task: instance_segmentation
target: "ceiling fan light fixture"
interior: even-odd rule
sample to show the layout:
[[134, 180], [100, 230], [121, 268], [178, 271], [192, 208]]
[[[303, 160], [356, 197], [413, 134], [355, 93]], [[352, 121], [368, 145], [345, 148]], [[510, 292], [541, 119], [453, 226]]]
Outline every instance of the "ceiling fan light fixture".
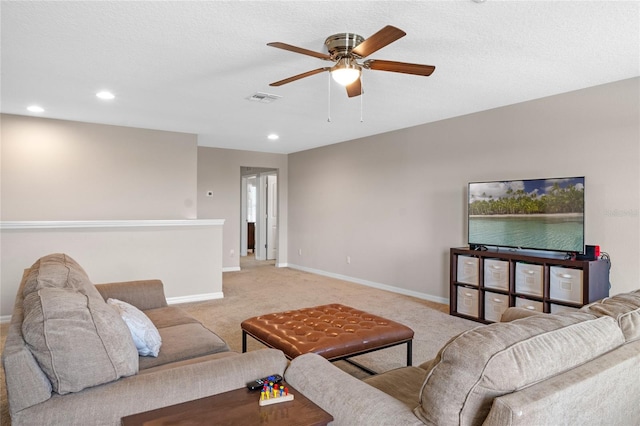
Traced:
[[111, 100], [115, 98], [115, 95], [112, 93], [108, 91], [101, 91], [96, 93], [96, 97], [97, 97], [104, 100]]
[[27, 110], [34, 113], [40, 113], [45, 111], [44, 108], [38, 105], [32, 105], [28, 107], [27, 106]]
[[[310, 56], [335, 63], [333, 67], [326, 66], [292, 76], [288, 78], [271, 83], [270, 86], [276, 87], [328, 71], [336, 82], [345, 87], [347, 96], [350, 98], [362, 95], [362, 69], [400, 73], [422, 76], [429, 76], [435, 71], [435, 66], [394, 61], [371, 59], [364, 60], [365, 58], [406, 35], [404, 31], [391, 25], [387, 25], [366, 39], [356, 33], [339, 33], [328, 37], [325, 41], [325, 45], [329, 54], [314, 51], [280, 42], [272, 42], [267, 45], [296, 53]], [[327, 79], [329, 85], [331, 85], [331, 79]], [[364, 63], [357, 63], [362, 59]]]
[[346, 57], [340, 59], [335, 66], [331, 68], [331, 74], [333, 79], [339, 84], [343, 86], [347, 86], [353, 83], [360, 77], [361, 73], [361, 67], [352, 58]]

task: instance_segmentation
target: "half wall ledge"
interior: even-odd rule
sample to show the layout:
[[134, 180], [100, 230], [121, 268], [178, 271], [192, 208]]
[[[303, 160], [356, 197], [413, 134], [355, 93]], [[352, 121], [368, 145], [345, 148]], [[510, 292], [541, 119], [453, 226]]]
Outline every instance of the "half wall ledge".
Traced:
[[187, 219], [183, 220], [102, 220], [80, 221], [0, 221], [0, 229], [4, 230], [17, 229], [53, 229], [76, 228], [110, 228], [133, 227], [150, 227], [173, 226], [220, 226], [224, 225], [225, 219]]
[[0, 294], [0, 321], [9, 319], [13, 309], [13, 302], [24, 269], [29, 267], [40, 257], [53, 253], [66, 253], [77, 261], [86, 271], [93, 283], [103, 283], [144, 279], [159, 279], [163, 281], [167, 300], [173, 303], [182, 303], [223, 297], [222, 286], [222, 251], [224, 219], [181, 219], [175, 220], [98, 220], [76, 221], [0, 221]]

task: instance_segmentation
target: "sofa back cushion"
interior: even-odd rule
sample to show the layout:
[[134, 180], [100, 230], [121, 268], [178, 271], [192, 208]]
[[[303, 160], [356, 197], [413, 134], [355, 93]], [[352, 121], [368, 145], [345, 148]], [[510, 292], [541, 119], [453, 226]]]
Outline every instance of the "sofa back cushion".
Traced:
[[435, 359], [423, 385], [420, 396], [421, 404], [413, 411], [423, 422], [430, 425], [456, 424], [465, 425], [480, 425], [486, 417], [495, 397], [513, 392], [579, 365], [621, 345], [624, 341], [621, 331], [612, 319], [607, 317], [597, 318], [584, 312], [559, 315], [538, 315], [506, 323], [497, 323], [468, 330], [449, 341], [440, 351]]
[[26, 295], [24, 302], [25, 315], [22, 330], [25, 341], [44, 372], [48, 377], [55, 392], [62, 394], [79, 391], [85, 388], [112, 381], [121, 377], [135, 374], [138, 370], [138, 353], [126, 325], [119, 316], [116, 311], [105, 303], [70, 289], [52, 288], [44, 288]]
[[591, 314], [598, 316], [608, 316], [616, 320], [624, 335], [627, 342], [640, 340], [640, 289], [632, 292], [620, 294], [598, 301], [583, 307], [582, 310]]
[[52, 254], [38, 259], [27, 273], [22, 291], [23, 298], [23, 311], [22, 332], [24, 340], [42, 370], [51, 382], [52, 389], [60, 394], [79, 391], [85, 388], [115, 380], [120, 377], [135, 374], [138, 370], [138, 354], [126, 324], [112, 307], [108, 306], [83, 269], [66, 254]]
[[96, 297], [102, 299], [102, 297], [89, 278], [85, 271], [76, 261], [66, 254], [60, 253], [55, 253], [43, 257], [37, 260], [30, 268], [25, 285], [23, 289], [23, 296], [25, 297], [29, 294], [44, 288], [69, 288], [91, 297]]

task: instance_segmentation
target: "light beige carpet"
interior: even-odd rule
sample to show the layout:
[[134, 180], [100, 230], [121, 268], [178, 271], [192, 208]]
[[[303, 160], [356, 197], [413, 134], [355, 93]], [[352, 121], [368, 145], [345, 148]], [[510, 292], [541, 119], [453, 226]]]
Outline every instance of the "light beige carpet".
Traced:
[[[223, 299], [179, 305], [222, 337], [234, 351], [241, 352], [241, 334], [240, 323], [245, 319], [255, 315], [332, 303], [341, 303], [394, 320], [412, 328], [415, 333], [413, 345], [413, 364], [417, 365], [434, 357], [439, 349], [454, 335], [480, 324], [448, 315], [448, 306], [318, 275], [287, 268], [276, 268], [273, 261], [259, 262], [251, 256], [241, 258], [241, 271], [225, 273], [223, 279]], [[404, 366], [406, 362], [406, 344], [355, 357], [354, 360], [376, 371], [380, 372]], [[0, 425], [10, 425], [4, 376], [4, 370], [0, 369]], [[361, 378], [368, 375], [364, 372], [343, 361], [334, 364], [352, 375]], [[1, 324], [0, 329], [0, 344], [3, 349], [8, 324]], [[249, 351], [265, 347], [249, 337], [248, 344]]]

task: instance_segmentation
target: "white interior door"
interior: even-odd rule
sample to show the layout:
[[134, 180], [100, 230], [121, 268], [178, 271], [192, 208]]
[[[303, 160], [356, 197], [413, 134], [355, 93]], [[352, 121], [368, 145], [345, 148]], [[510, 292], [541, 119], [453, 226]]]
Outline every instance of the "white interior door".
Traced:
[[247, 256], [248, 252], [247, 241], [248, 241], [247, 228], [248, 228], [247, 223], [248, 223], [247, 216], [247, 198], [248, 190], [247, 192], [248, 181], [247, 177], [242, 177], [241, 184], [241, 219], [240, 223], [241, 228], [240, 237], [241, 244], [240, 251], [240, 256]]
[[278, 213], [277, 190], [277, 170], [272, 170], [258, 174], [256, 180], [255, 201], [255, 249], [254, 251], [256, 260], [276, 259], [278, 246]]
[[276, 259], [277, 247], [278, 226], [277, 179], [276, 173], [267, 175], [267, 208], [266, 227], [267, 231], [266, 252], [266, 258], [269, 260]]
[[256, 230], [255, 235], [255, 260], [266, 260], [267, 234], [266, 228], [267, 204], [266, 175], [260, 174], [257, 179], [256, 204], [256, 217], [255, 226]]

